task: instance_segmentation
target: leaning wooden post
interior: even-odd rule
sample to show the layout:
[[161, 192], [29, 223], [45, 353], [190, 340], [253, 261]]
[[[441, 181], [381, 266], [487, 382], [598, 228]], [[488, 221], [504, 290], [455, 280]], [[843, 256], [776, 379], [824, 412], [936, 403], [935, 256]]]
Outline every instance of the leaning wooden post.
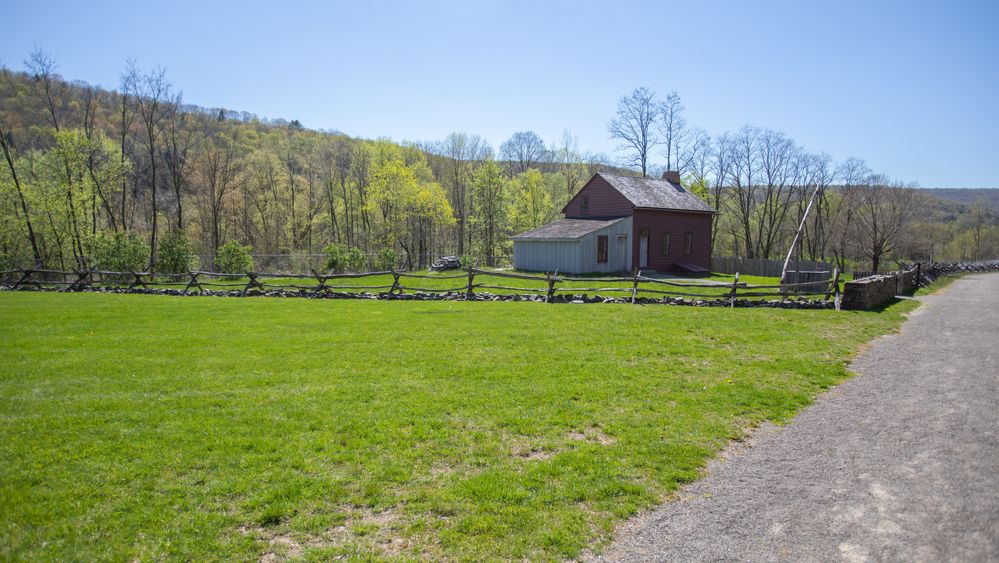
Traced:
[[740, 276], [739, 272], [736, 272], [734, 280], [730, 294], [730, 308], [734, 308], [735, 306], [738, 285]]
[[641, 274], [641, 270], [637, 270], [634, 276], [634, 278], [631, 299], [631, 304], [635, 305], [637, 295], [639, 280]]
[[256, 276], [260, 274], [253, 272], [247, 272], [246, 275], [248, 276], [249, 280], [241, 295], [245, 297], [250, 289], [255, 288], [259, 289], [264, 292], [264, 288], [262, 284], [256, 280]]
[[311, 274], [315, 277], [317, 281], [317, 285], [312, 295], [318, 297], [325, 288], [326, 278], [322, 275], [317, 272], [314, 268], [310, 269]]
[[128, 292], [140, 285], [144, 288], [148, 289], [147, 285], [142, 279], [142, 273], [138, 273], [130, 270], [130, 274], [134, 277], [132, 282], [127, 289]]
[[75, 273], [77, 277], [65, 290], [66, 292], [77, 290], [77, 289], [82, 290], [84, 286], [84, 281], [89, 274], [89, 271], [85, 270], [77, 270]]
[[916, 275], [914, 287], [914, 291], [920, 287], [921, 279], [921, 265], [918, 261], [916, 264]]
[[192, 286], [197, 286], [200, 292], [202, 289], [200, 285], [197, 281], [197, 278], [200, 273], [198, 272], [188, 272], [191, 277], [182, 294], [187, 296]]
[[390, 270], [393, 277], [393, 284], [388, 293], [390, 296], [395, 294], [397, 292], [401, 293], [400, 284], [400, 277], [399, 273], [395, 271], [394, 267]]
[[473, 286], [475, 273], [473, 267], [468, 267], [468, 278], [466, 294], [466, 300], [469, 300], [474, 297]]
[[33, 272], [34, 271], [29, 269], [27, 270], [21, 270], [22, 273], [20, 278], [16, 281], [11, 290], [18, 290], [19, 286], [25, 283], [31, 283], [30, 279]]

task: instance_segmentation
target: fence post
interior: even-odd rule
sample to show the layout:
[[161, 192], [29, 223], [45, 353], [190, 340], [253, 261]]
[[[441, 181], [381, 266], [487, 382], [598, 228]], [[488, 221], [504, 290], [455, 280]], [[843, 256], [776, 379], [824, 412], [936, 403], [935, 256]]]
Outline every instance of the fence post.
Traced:
[[137, 286], [140, 285], [144, 288], [148, 289], [147, 283], [143, 282], [141, 276], [144, 274], [131, 271], [129, 272], [133, 277], [133, 281], [127, 289], [127, 291], [130, 291]]
[[833, 295], [838, 287], [839, 280], [840, 274], [838, 267], [836, 267], [833, 272], [833, 276], [827, 289], [827, 291], [824, 297], [824, 300], [828, 301], [831, 295]]
[[474, 295], [473, 289], [474, 275], [474, 268], [470, 266], [468, 269], [468, 278], [466, 294], [466, 300], [470, 300]]
[[399, 273], [395, 271], [394, 267], [390, 270], [394, 279], [393, 284], [388, 293], [390, 296], [394, 294], [398, 291], [400, 293], [402, 292], [400, 288], [400, 282], [399, 284], [400, 278]]
[[87, 270], [77, 270], [75, 273], [77, 277], [65, 290], [66, 292], [77, 290], [77, 289], [82, 290], [85, 284], [83, 282], [91, 273]]
[[265, 290], [262, 284], [255, 279], [258, 273], [252, 272], [246, 272], [249, 279], [247, 285], [241, 293], [241, 296], [245, 297], [250, 289], [254, 288], [254, 287], [259, 289], [264, 292]]
[[836, 311], [841, 311], [841, 294], [839, 284], [839, 271], [837, 267], [834, 278], [834, 306]]
[[641, 270], [637, 270], [634, 277], [631, 300], [631, 304], [634, 305], [636, 301], [639, 279], [641, 275]]
[[321, 275], [313, 268], [310, 268], [310, 273], [315, 277], [317, 281], [317, 285], [312, 295], [317, 297], [325, 288], [325, 283], [326, 279]]
[[918, 261], [916, 264], [916, 275], [914, 287], [914, 291], [919, 289], [921, 282], [921, 265]]
[[184, 295], [188, 295], [189, 291], [192, 286], [197, 286], [199, 292], [203, 290], [197, 280], [197, 278], [200, 273], [198, 272], [188, 272], [191, 277], [189, 281], [182, 294]]
[[739, 282], [740, 274], [736, 271], [731, 292], [730, 299], [730, 308], [734, 308], [737, 294], [737, 289]]
[[21, 270], [22, 274], [20, 278], [15, 283], [11, 290], [17, 290], [22, 284], [29, 283], [33, 283], [30, 279], [33, 272], [30, 268], [26, 270]]

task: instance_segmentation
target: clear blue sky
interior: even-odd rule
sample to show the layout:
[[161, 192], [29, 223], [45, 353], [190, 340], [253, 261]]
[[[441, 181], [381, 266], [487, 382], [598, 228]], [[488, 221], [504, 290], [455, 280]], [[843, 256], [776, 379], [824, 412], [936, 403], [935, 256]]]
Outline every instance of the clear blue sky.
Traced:
[[837, 161], [852, 156], [864, 158], [872, 168], [926, 187], [999, 187], [996, 159], [999, 149], [999, 1], [901, 2], [862, 1], [562, 2], [464, 1], [312, 3], [298, 2], [45, 2], [8, 0], [2, 11], [5, 22], [0, 61], [17, 69], [36, 44], [55, 56], [62, 76], [115, 87], [126, 59], [133, 56], [144, 69], [160, 64], [188, 102], [248, 111], [270, 118], [300, 119], [307, 127], [336, 129], [355, 136], [416, 140], [439, 139], [456, 130], [483, 135], [495, 148], [515, 130], [530, 129], [552, 142], [567, 128], [579, 136], [581, 149], [614, 154], [605, 129], [620, 97], [641, 85], [663, 94], [676, 89], [687, 105], [689, 122], [716, 134], [750, 123], [783, 130], [811, 151], [828, 151]]

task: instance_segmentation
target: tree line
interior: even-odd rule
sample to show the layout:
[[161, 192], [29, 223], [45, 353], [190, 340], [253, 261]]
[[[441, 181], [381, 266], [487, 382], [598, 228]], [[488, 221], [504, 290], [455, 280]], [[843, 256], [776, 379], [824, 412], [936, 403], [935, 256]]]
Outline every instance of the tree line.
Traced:
[[86, 262], [96, 239], [112, 234], [142, 238], [149, 248], [149, 268], [156, 268], [160, 244], [166, 235], [187, 237], [203, 255], [213, 255], [226, 241], [237, 240], [264, 254], [320, 253], [331, 243], [372, 255], [395, 256], [400, 267], [422, 268], [441, 253], [468, 255], [490, 264], [511, 252], [509, 233], [530, 229], [556, 218], [562, 206], [594, 171], [611, 167], [603, 156], [579, 154], [577, 138], [568, 132], [550, 146], [533, 132], [519, 132], [502, 144], [498, 155], [480, 136], [457, 132], [441, 140], [413, 143], [358, 139], [337, 132], [309, 130], [296, 120], [265, 120], [249, 114], [187, 105], [161, 68], [143, 72], [133, 61], [125, 65], [118, 88], [110, 90], [59, 78], [52, 56], [37, 50], [26, 62], [23, 72], [0, 68], [0, 135], [5, 161], [0, 177], [0, 255], [7, 264], [37, 264], [76, 267]]
[[864, 161], [853, 157], [836, 164], [828, 154], [809, 152], [781, 131], [751, 125], [712, 136], [702, 129], [688, 125], [681, 97], [674, 91], [661, 99], [648, 89], [638, 88], [620, 100], [616, 115], [607, 126], [611, 136], [619, 141], [625, 162], [648, 176], [657, 161], [682, 174], [688, 187], [696, 191], [719, 211], [710, 240], [714, 254], [756, 258], [784, 258], [800, 228], [800, 243], [793, 247], [798, 258], [836, 262], [841, 269], [868, 268], [878, 272], [888, 259], [951, 260], [977, 260], [999, 256], [999, 223], [995, 212], [981, 202], [949, 214], [941, 211], [949, 206], [909, 184], [872, 170]]
[[[683, 172], [685, 184], [720, 211], [711, 239], [716, 254], [773, 258], [785, 252], [813, 192], [817, 202], [804, 227], [800, 257], [879, 265], [886, 257], [931, 252], [940, 256], [949, 251], [933, 228], [924, 228], [927, 236], [911, 236], [920, 224], [916, 193], [907, 186], [871, 172], [861, 161], [852, 159], [835, 166], [827, 155], [808, 153], [781, 132], [752, 126], [714, 137], [686, 123], [682, 101], [674, 92], [661, 101], [643, 88], [622, 99], [608, 132], [621, 141], [623, 161], [580, 151], [577, 138], [568, 131], [551, 144], [532, 131], [517, 132], [495, 150], [478, 135], [457, 132], [439, 140], [409, 143], [354, 138], [338, 132], [310, 130], [297, 121], [266, 120], [244, 112], [188, 105], [162, 69], [143, 70], [132, 60], [125, 65], [117, 88], [107, 89], [60, 78], [54, 58], [39, 49], [30, 55], [23, 70], [0, 69], [0, 267], [47, 265], [65, 269], [90, 265], [95, 249], [107, 248], [109, 238], [142, 241], [150, 270], [183, 267], [169, 257], [186, 244], [212, 261], [226, 243], [249, 245], [258, 254], [316, 254], [347, 249], [399, 267], [423, 268], [441, 254], [458, 254], [492, 266], [511, 253], [510, 235], [549, 223], [594, 172], [627, 168], [653, 175], [666, 168]], [[976, 254], [989, 253], [994, 235], [994, 216], [986, 209], [979, 218]]]

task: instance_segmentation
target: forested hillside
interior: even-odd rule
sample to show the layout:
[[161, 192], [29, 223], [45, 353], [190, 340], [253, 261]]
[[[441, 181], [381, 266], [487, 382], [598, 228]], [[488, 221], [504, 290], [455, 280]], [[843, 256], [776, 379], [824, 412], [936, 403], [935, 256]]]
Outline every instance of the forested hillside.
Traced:
[[[0, 267], [46, 265], [64, 268], [91, 265], [98, 251], [131, 252], [156, 271], [184, 269], [187, 262], [174, 260], [179, 248], [202, 255], [205, 268], [226, 242], [247, 245], [258, 255], [341, 253], [349, 250], [368, 259], [362, 267], [423, 267], [440, 254], [459, 254], [486, 264], [499, 264], [511, 251], [510, 235], [548, 223], [595, 171], [615, 167], [607, 157], [580, 153], [575, 137], [568, 132], [552, 147], [531, 131], [515, 133], [498, 151], [474, 134], [456, 132], [441, 140], [409, 143], [354, 138], [338, 132], [309, 130], [296, 120], [266, 120], [247, 113], [187, 105], [161, 69], [145, 72], [129, 63], [114, 91], [61, 79], [50, 56], [38, 51], [27, 60], [24, 70], [0, 69], [0, 132], [4, 161], [0, 167]], [[836, 166], [827, 155], [808, 153], [781, 132], [750, 126], [714, 137], [686, 125], [679, 97], [672, 93], [662, 103], [641, 88], [622, 100], [608, 133], [622, 142], [622, 161], [638, 173], [657, 174], [656, 157], [664, 155], [667, 168], [683, 171], [686, 184], [720, 211], [712, 243], [716, 255], [784, 257], [813, 192], [817, 195], [797, 253], [804, 258], [836, 260], [843, 266], [877, 267], [890, 258], [970, 259], [999, 253], [996, 213], [983, 206], [939, 203], [871, 170], [855, 158]]]

